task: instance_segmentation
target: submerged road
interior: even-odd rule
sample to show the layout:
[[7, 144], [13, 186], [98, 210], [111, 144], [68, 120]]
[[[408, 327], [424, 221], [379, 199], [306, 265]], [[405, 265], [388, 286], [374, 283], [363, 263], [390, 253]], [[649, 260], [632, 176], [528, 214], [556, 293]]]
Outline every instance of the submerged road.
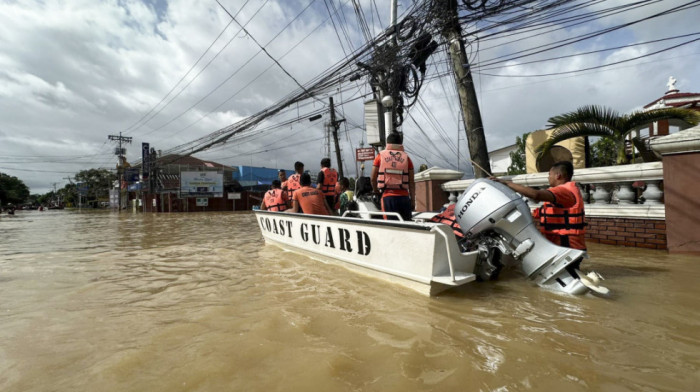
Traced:
[[65, 211], [18, 211], [14, 217], [0, 216], [0, 389], [4, 391], [220, 391], [224, 390], [389, 391], [437, 390], [442, 391], [699, 391], [700, 385], [700, 257], [669, 255], [665, 252], [590, 244], [591, 259], [584, 262], [585, 269], [601, 272], [613, 293], [610, 298], [574, 297], [548, 292], [530, 284], [516, 271], [504, 271], [499, 281], [471, 284], [435, 298], [424, 297], [408, 289], [265, 245], [252, 213], [145, 214]]

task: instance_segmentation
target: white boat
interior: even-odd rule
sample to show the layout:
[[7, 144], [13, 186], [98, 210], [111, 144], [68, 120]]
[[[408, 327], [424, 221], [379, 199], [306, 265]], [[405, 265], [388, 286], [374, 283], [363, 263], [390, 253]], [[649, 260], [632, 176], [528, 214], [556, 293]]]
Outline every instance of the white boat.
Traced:
[[264, 211], [254, 211], [263, 236], [268, 243], [327, 262], [339, 262], [358, 271], [398, 283], [427, 295], [435, 295], [449, 288], [462, 285], [476, 280], [474, 270], [478, 252], [460, 252], [455, 236], [448, 226], [430, 222], [414, 222], [388, 221], [381, 219], [365, 219], [358, 217], [339, 217]]
[[514, 265], [520, 267], [529, 279], [545, 289], [572, 294], [584, 294], [590, 291], [605, 295], [609, 290], [599, 285], [601, 276], [593, 272], [585, 275], [578, 270], [586, 255], [585, 251], [557, 246], [543, 237], [534, 225], [529, 209], [521, 196], [502, 184], [482, 179], [474, 182], [458, 199], [455, 209], [456, 219], [465, 235], [460, 245], [449, 226], [420, 219], [409, 222], [371, 219], [386, 214], [372, 210], [371, 203], [362, 202], [356, 217], [338, 217], [263, 211], [255, 211], [256, 219], [266, 242], [328, 262], [338, 262], [345, 266], [404, 285], [425, 294], [435, 295], [450, 288], [473, 282], [479, 277], [483, 280], [495, 279], [504, 265]]

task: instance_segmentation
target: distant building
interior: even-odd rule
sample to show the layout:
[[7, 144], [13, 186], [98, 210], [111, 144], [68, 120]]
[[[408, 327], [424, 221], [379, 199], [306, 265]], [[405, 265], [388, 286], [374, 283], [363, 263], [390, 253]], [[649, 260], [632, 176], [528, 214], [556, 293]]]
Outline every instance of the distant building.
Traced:
[[510, 153], [517, 151], [517, 144], [506, 146], [489, 152], [488, 155], [491, 168], [491, 171], [494, 176], [499, 176], [507, 174], [508, 168], [512, 162], [510, 157]]
[[[681, 93], [675, 86], [676, 80], [671, 76], [667, 85], [669, 89], [663, 96], [655, 100], [644, 106], [644, 111], [666, 108], [683, 108], [700, 111], [700, 93]], [[667, 120], [663, 120], [649, 125], [648, 131], [648, 135], [641, 135], [642, 137], [647, 136], [661, 136], [670, 134], [670, 126], [676, 126], [681, 130], [687, 128], [687, 124]], [[633, 137], [637, 135], [636, 131]]]
[[130, 206], [148, 212], [180, 212], [250, 210], [253, 206], [259, 205], [263, 193], [252, 190], [246, 190], [235, 177], [241, 172], [239, 166], [229, 166], [216, 162], [203, 160], [192, 156], [171, 155], [157, 157], [148, 162], [148, 171], [144, 173], [141, 165], [130, 168], [125, 175]]

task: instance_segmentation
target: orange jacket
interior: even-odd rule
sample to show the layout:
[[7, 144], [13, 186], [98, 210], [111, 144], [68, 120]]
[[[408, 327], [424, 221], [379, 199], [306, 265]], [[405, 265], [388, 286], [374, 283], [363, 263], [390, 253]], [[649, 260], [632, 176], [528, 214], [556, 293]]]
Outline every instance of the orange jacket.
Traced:
[[276, 188], [278, 189], [272, 189], [266, 192], [264, 196], [264, 200], [267, 210], [272, 211], [285, 211], [287, 208], [287, 200], [286, 193], [282, 189]]
[[328, 167], [325, 167], [320, 170], [323, 172], [323, 181], [321, 185], [321, 190], [324, 196], [335, 196], [335, 187], [338, 180], [338, 174], [336, 170]]
[[296, 173], [294, 173], [283, 183], [286, 185], [287, 191], [287, 196], [291, 207], [291, 203], [294, 191], [300, 188], [301, 188], [300, 181], [300, 174]]
[[391, 149], [385, 149], [379, 153], [380, 163], [378, 174], [377, 185], [379, 189], [402, 189], [407, 190], [409, 185], [409, 160], [408, 156], [403, 150], [401, 145]]
[[586, 249], [585, 240], [585, 221], [584, 202], [580, 192], [575, 182], [570, 181], [561, 185], [574, 194], [576, 201], [573, 207], [567, 208], [558, 207], [557, 205], [546, 201], [539, 209], [540, 229], [543, 234], [551, 241], [555, 244], [576, 249]]
[[431, 217], [431, 221], [445, 224], [451, 227], [454, 233], [457, 237], [462, 238], [464, 235], [461, 230], [460, 226], [457, 222], [454, 214], [455, 204], [450, 204], [445, 210], [432, 218]]

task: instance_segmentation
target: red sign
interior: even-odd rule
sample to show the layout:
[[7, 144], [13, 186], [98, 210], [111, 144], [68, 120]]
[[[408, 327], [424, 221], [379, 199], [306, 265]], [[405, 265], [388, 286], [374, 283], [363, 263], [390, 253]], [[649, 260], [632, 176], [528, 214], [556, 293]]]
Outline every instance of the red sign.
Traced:
[[356, 160], [359, 161], [363, 161], [374, 160], [375, 156], [375, 152], [374, 148], [357, 148], [356, 151]]

